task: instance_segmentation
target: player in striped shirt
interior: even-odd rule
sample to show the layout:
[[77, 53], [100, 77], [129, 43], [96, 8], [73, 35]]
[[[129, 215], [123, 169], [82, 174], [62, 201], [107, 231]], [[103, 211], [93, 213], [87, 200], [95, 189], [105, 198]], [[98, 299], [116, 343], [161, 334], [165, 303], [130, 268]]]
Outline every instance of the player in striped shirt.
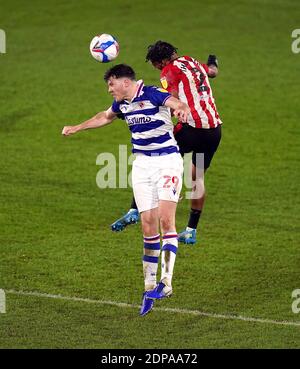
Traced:
[[[189, 56], [178, 56], [176, 47], [166, 42], [158, 41], [154, 44], [149, 46], [146, 60], [151, 62], [155, 68], [161, 70], [161, 84], [166, 89], [174, 96], [185, 102], [189, 105], [191, 112], [188, 117], [187, 125], [179, 120], [174, 130], [175, 137], [179, 145], [181, 154], [192, 152], [192, 178], [194, 186], [191, 201], [191, 207], [189, 220], [185, 231], [179, 233], [179, 241], [192, 244], [196, 242], [196, 231], [202, 211], [205, 198], [204, 173], [209, 167], [212, 159], [218, 147], [221, 137], [221, 126], [222, 122], [217, 111], [209, 80], [209, 77], [214, 78], [218, 73], [218, 63], [215, 56], [210, 55], [206, 65]], [[200, 160], [203, 153], [205, 161], [197, 160], [197, 155]]]
[[[192, 152], [192, 177], [194, 186], [192, 191], [190, 216], [186, 230], [179, 234], [179, 241], [188, 244], [194, 244], [196, 241], [196, 231], [202, 211], [205, 198], [204, 173], [208, 168], [217, 149], [221, 138], [221, 126], [222, 122], [217, 111], [208, 77], [213, 78], [218, 74], [218, 65], [216, 57], [212, 55], [209, 56], [207, 64], [200, 63], [195, 59], [189, 56], [185, 56], [179, 57], [176, 48], [167, 42], [157, 41], [154, 45], [149, 45], [146, 60], [151, 62], [155, 68], [161, 70], [161, 85], [166, 89], [174, 96], [185, 102], [189, 105], [191, 112], [185, 125], [180, 119], [174, 129], [175, 137], [179, 145], [181, 154]], [[126, 225], [137, 221], [137, 213], [135, 203], [133, 198], [131, 208], [127, 214], [112, 225], [112, 230], [122, 230]]]
[[[132, 134], [133, 152], [136, 156], [132, 171], [132, 180], [134, 195], [141, 217], [144, 242], [143, 268], [145, 289], [143, 296], [140, 315], [145, 315], [153, 308], [154, 300], [170, 296], [172, 292], [172, 278], [178, 244], [175, 222], [176, 208], [182, 184], [183, 162], [177, 143], [174, 137], [170, 109], [174, 111], [175, 116], [185, 121], [190, 111], [187, 105], [176, 98], [166, 91], [152, 86], [145, 86], [142, 81], [136, 81], [133, 69], [125, 64], [120, 64], [113, 67], [106, 72], [104, 78], [108, 86], [108, 90], [114, 98], [112, 105], [105, 111], [99, 113], [92, 118], [76, 126], [67, 126], [63, 128], [62, 134], [68, 136], [84, 129], [101, 127], [110, 123], [118, 117], [124, 118]], [[160, 253], [161, 251], [161, 281], [156, 285], [156, 278]], [[159, 228], [162, 235], [162, 250], [160, 246], [160, 237]]]

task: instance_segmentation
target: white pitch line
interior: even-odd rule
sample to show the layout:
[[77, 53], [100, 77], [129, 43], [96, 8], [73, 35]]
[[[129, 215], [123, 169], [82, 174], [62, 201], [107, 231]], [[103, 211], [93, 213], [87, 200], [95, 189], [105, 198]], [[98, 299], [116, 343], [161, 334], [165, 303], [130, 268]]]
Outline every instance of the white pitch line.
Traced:
[[[236, 315], [230, 315], [213, 313], [209, 313], [196, 310], [192, 310], [177, 308], [162, 308], [156, 307], [152, 310], [158, 311], [181, 314], [186, 314], [198, 316], [202, 316], [210, 318], [221, 319], [234, 320], [238, 320], [246, 322], [250, 322], [276, 325], [295, 326], [300, 327], [300, 322], [292, 321], [281, 321], [259, 318], [247, 317]], [[113, 306], [138, 309], [140, 306], [135, 304], [131, 304], [125, 303], [106, 300], [95, 300], [87, 298], [74, 297], [36, 292], [26, 291], [20, 291], [9, 289], [4, 291], [9, 294], [49, 298], [68, 301], [82, 302], [103, 305], [109, 305]]]

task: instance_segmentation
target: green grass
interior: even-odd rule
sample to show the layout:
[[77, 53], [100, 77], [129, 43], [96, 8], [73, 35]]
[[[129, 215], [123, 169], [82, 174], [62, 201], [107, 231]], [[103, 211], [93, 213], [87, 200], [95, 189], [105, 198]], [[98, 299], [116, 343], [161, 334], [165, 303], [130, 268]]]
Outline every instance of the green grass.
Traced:
[[[83, 132], [71, 138], [61, 138], [63, 125], [76, 124], [109, 106], [111, 101], [102, 78], [107, 66], [96, 62], [89, 56], [88, 45], [93, 35], [104, 32], [114, 34], [120, 42], [121, 51], [117, 61], [131, 64], [146, 84], [159, 84], [159, 73], [144, 61], [147, 45], [161, 38], [175, 44], [183, 54], [189, 54], [205, 61], [209, 53], [218, 54], [221, 74], [212, 83], [219, 112], [224, 123], [222, 143], [206, 178], [207, 200], [201, 221], [199, 241], [196, 247], [181, 246], [177, 257], [174, 280], [174, 297], [158, 306], [285, 321], [300, 321], [300, 315], [292, 314], [292, 290], [299, 288], [299, 114], [300, 54], [291, 53], [292, 31], [299, 27], [300, 6], [297, 1], [216, 1], [212, 3], [193, 1], [152, 2], [132, 1], [33, 1], [1, 0], [0, 27], [7, 32], [7, 54], [0, 54], [0, 131], [1, 153], [0, 176], [0, 288], [48, 293], [128, 303], [138, 305], [143, 287], [141, 262], [142, 236], [139, 225], [113, 235], [108, 226], [128, 208], [131, 197], [131, 189], [100, 189], [96, 186], [97, 156], [102, 152], [118, 153], [118, 144], [130, 144], [128, 129], [122, 120], [102, 129]], [[217, 319], [158, 311], [144, 318], [138, 317], [138, 310], [109, 306], [7, 294], [7, 314], [0, 314], [0, 347], [11, 348], [55, 347], [114, 348], [300, 347], [300, 327]], [[177, 230], [186, 225], [189, 205], [185, 200], [178, 205]]]

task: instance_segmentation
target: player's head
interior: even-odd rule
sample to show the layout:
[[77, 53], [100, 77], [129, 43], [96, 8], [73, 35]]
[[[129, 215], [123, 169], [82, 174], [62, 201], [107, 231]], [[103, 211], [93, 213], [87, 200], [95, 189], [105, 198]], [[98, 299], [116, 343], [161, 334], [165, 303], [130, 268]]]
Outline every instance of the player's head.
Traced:
[[104, 79], [108, 86], [108, 90], [112, 95], [116, 101], [120, 101], [128, 97], [128, 92], [131, 90], [136, 78], [134, 70], [129, 66], [125, 64], [118, 64], [107, 70], [104, 75]]
[[154, 67], [161, 70], [166, 65], [172, 60], [177, 57], [177, 48], [172, 45], [169, 43], [162, 41], [158, 41], [152, 45], [149, 45], [146, 57], [146, 62], [150, 61]]

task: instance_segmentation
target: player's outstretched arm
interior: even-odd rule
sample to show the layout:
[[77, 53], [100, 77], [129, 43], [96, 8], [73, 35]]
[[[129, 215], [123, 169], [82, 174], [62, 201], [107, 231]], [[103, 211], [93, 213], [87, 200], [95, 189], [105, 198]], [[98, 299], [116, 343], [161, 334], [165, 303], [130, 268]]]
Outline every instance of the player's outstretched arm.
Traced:
[[86, 121], [78, 125], [72, 126], [65, 126], [62, 131], [62, 135], [67, 136], [71, 135], [82, 130], [88, 129], [97, 128], [101, 127], [110, 123], [117, 117], [117, 114], [112, 111], [111, 106], [108, 110], [101, 112], [100, 112], [93, 117]]
[[165, 106], [170, 107], [172, 110], [173, 108], [173, 115], [178, 118], [181, 122], [187, 122], [187, 118], [189, 113], [190, 113], [190, 109], [188, 105], [176, 98], [172, 96], [168, 98], [165, 103]]

